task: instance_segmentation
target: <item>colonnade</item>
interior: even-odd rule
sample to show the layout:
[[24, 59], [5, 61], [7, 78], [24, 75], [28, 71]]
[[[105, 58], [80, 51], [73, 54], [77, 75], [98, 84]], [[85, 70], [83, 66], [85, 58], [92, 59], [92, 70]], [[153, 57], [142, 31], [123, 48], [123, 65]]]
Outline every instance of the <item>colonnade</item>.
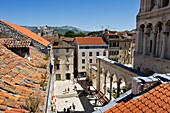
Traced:
[[136, 52], [144, 55], [148, 55], [162, 58], [166, 58], [166, 54], [167, 38], [169, 36], [170, 26], [162, 26], [162, 23], [160, 22], [155, 26], [157, 27], [152, 27], [151, 23], [148, 27], [148, 24], [145, 28], [144, 25], [140, 25], [142, 26], [138, 29], [137, 34], [138, 35], [136, 48]]

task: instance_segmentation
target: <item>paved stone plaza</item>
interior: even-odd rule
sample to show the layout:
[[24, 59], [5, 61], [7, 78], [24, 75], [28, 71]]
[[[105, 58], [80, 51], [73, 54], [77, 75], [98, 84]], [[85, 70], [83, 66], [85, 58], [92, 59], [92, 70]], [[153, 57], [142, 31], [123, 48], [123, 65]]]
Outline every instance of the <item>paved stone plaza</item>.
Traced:
[[[63, 109], [66, 108], [66, 109], [71, 106], [72, 106], [72, 103], [74, 103], [76, 107], [75, 111], [84, 111], [84, 109], [78, 96], [78, 95], [77, 91], [74, 90], [74, 86], [76, 85], [77, 86], [77, 90], [82, 90], [84, 89], [77, 83], [74, 84], [73, 81], [69, 80], [65, 80], [67, 81], [55, 81], [54, 84], [54, 95], [57, 99], [57, 101], [56, 106], [57, 104], [57, 109], [59, 112], [63, 112]], [[68, 87], [70, 91], [68, 93], [68, 91], [65, 94], [65, 89], [68, 90], [68, 89]]]

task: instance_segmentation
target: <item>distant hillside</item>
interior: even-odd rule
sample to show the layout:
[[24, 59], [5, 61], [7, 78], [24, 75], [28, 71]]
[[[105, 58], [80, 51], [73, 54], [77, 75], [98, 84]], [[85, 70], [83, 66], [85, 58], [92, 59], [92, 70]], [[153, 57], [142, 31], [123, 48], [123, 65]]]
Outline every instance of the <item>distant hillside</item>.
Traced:
[[[60, 35], [61, 34], [65, 34], [66, 31], [70, 31], [70, 30], [75, 32], [76, 33], [81, 33], [79, 32], [87, 33], [90, 31], [85, 31], [75, 27], [69, 26], [53, 27], [49, 26], [48, 27], [59, 30]], [[33, 26], [21, 26], [24, 27], [34, 32], [35, 33], [37, 33], [37, 27]], [[43, 28], [44, 27], [40, 27], [42, 31]]]

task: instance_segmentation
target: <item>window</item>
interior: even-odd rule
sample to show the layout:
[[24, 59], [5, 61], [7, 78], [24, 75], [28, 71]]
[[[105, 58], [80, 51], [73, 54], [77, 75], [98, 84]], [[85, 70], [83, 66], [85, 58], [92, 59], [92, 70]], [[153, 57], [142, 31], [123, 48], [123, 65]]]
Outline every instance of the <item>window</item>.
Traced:
[[82, 57], [85, 56], [85, 52], [82, 52]]
[[126, 47], [126, 42], [124, 46]]
[[61, 74], [56, 74], [56, 80], [61, 80]]
[[85, 62], [85, 59], [82, 59], [82, 64], [86, 63]]
[[89, 56], [92, 56], [92, 52], [89, 52]]
[[89, 62], [92, 63], [92, 59], [90, 59]]
[[66, 49], [67, 54], [69, 51], [69, 49]]
[[69, 61], [69, 56], [66, 56], [66, 61]]
[[108, 49], [108, 46], [79, 46], [79, 49]]
[[56, 70], [59, 70], [60, 68], [60, 64], [56, 64], [55, 66]]
[[119, 55], [119, 51], [110, 51], [109, 54], [112, 55]]
[[106, 52], [103, 52], [103, 56], [106, 56]]
[[124, 51], [124, 55], [126, 55], [126, 51]]
[[99, 56], [99, 52], [96, 52], [96, 56]]
[[98, 63], [98, 60], [96, 58], [96, 63]]
[[119, 47], [119, 42], [110, 42], [110, 47]]
[[70, 65], [68, 63], [66, 66], [67, 71], [69, 68], [70, 70]]
[[85, 66], [82, 66], [82, 69], [85, 69]]

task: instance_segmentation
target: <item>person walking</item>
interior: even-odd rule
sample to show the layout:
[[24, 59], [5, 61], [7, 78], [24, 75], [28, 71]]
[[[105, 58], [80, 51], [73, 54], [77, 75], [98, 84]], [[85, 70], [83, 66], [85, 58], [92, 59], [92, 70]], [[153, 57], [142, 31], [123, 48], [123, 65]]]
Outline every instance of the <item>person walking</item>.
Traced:
[[64, 113], [66, 113], [66, 108], [63, 109]]
[[69, 86], [67, 90], [68, 92], [68, 94], [70, 90]]
[[75, 110], [75, 106], [73, 102], [72, 105], [74, 112]]

